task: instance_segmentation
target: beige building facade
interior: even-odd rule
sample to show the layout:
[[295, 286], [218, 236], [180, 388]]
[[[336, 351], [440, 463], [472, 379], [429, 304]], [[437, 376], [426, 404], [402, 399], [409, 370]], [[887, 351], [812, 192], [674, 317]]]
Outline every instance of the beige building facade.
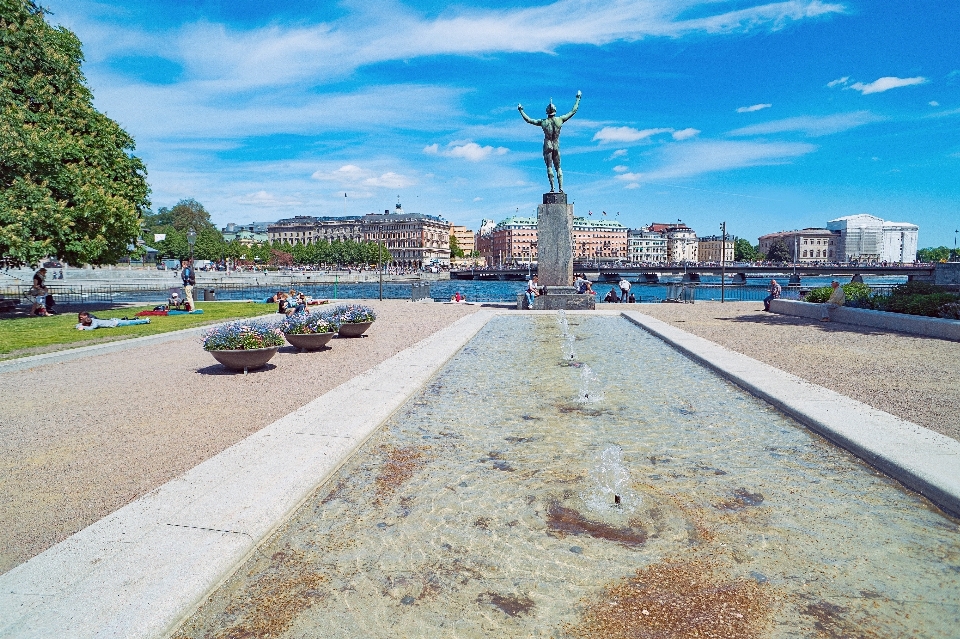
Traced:
[[728, 235], [725, 241], [722, 236], [709, 236], [698, 238], [698, 261], [703, 262], [721, 262], [719, 261], [732, 262], [734, 259], [734, 250], [736, 238]]
[[435, 265], [450, 266], [450, 223], [442, 218], [416, 213], [405, 213], [399, 202], [393, 211], [385, 210], [383, 214], [369, 214], [362, 217], [362, 240], [381, 243], [390, 251], [394, 263], [406, 266], [422, 266]]
[[802, 230], [784, 231], [764, 235], [759, 238], [759, 249], [762, 254], [767, 255], [772, 247], [779, 241], [783, 241], [791, 257], [791, 261], [802, 263], [833, 262], [838, 260], [839, 234], [824, 228], [807, 228]]

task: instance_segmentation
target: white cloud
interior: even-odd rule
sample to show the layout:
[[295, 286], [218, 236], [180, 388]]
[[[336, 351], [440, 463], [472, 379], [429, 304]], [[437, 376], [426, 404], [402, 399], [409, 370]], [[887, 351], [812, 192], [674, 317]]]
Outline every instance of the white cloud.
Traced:
[[935, 101], [931, 101], [927, 104], [930, 106], [934, 107], [938, 107], [940, 106], [939, 102]]
[[616, 158], [625, 157], [628, 153], [626, 149], [618, 149], [612, 153], [608, 160], [611, 160]]
[[756, 104], [751, 106], [739, 107], [736, 110], [737, 113], [746, 113], [755, 112], [764, 109], [772, 107], [772, 104], [768, 103], [761, 104]]
[[692, 138], [697, 136], [701, 131], [694, 128], [686, 128], [681, 130], [675, 131], [672, 135], [674, 140], [680, 141]]
[[669, 133], [674, 131], [674, 129], [668, 128], [655, 128], [640, 130], [630, 127], [623, 126], [621, 127], [604, 127], [594, 135], [593, 140], [598, 141], [602, 144], [609, 143], [626, 143], [639, 141], [663, 133]]
[[844, 77], [834, 80], [828, 83], [827, 86], [831, 88], [842, 85], [847, 85], [849, 82], [849, 76], [844, 76]]
[[628, 171], [628, 167], [624, 165], [618, 165], [614, 167], [613, 166], [613, 171], [617, 173], [623, 173], [627, 171]]
[[859, 91], [864, 95], [883, 92], [896, 88], [908, 86], [924, 84], [928, 82], [927, 78], [922, 77], [902, 78], [888, 76], [880, 78], [870, 83], [866, 84], [859, 82], [849, 85], [847, 88]]
[[457, 142], [452, 142], [442, 149], [437, 143], [424, 147], [423, 152], [427, 154], [461, 158], [473, 162], [478, 162], [486, 159], [492, 155], [503, 155], [509, 152], [509, 148], [503, 147], [481, 146], [474, 142], [459, 143]]
[[731, 131], [728, 135], [737, 136], [743, 136], [764, 135], [788, 132], [799, 132], [811, 137], [815, 137], [837, 133], [867, 124], [880, 121], [884, 119], [867, 111], [859, 111], [850, 113], [821, 116], [803, 116], [778, 120], [744, 127]]
[[812, 152], [817, 149], [814, 145], [802, 143], [721, 141], [699, 141], [688, 144], [672, 145], [663, 149], [660, 166], [647, 172], [639, 173], [626, 173], [616, 176], [619, 180], [629, 183], [688, 177], [706, 173], [719, 172], [757, 166], [782, 164], [787, 163], [792, 159]]
[[[679, 2], [637, 2], [633, 0], [558, 0], [546, 5], [507, 9], [451, 7], [433, 18], [397, 2], [349, 2], [345, 16], [329, 22], [284, 27], [274, 24], [242, 32], [222, 24], [201, 21], [164, 32], [146, 32], [115, 28], [107, 21], [95, 22], [86, 5], [60, 11], [53, 18], [80, 32], [87, 46], [95, 45], [90, 60], [101, 60], [114, 55], [160, 55], [180, 65], [187, 79], [208, 82], [210, 89], [236, 91], [258, 87], [290, 85], [304, 81], [346, 76], [363, 65], [435, 55], [472, 55], [496, 52], [550, 52], [567, 45], [602, 45], [617, 41], [633, 41], [648, 37], [678, 37], [693, 33], [722, 34], [781, 29], [790, 23], [846, 11], [843, 5], [816, 0], [756, 1], [757, 5], [727, 12], [709, 0], [686, 0]], [[699, 7], [700, 18], [686, 17]]]
[[405, 188], [417, 183], [413, 178], [391, 171], [380, 173], [351, 164], [346, 164], [332, 171], [316, 170], [311, 177], [317, 180], [336, 182], [341, 188], [358, 187], [383, 188]]
[[479, 202], [483, 200], [483, 198], [478, 196], [478, 197], [473, 198], [474, 203], [475, 202]]
[[267, 208], [297, 206], [304, 204], [301, 200], [287, 196], [278, 196], [261, 189], [260, 191], [240, 196], [236, 200], [239, 204], [243, 205]]

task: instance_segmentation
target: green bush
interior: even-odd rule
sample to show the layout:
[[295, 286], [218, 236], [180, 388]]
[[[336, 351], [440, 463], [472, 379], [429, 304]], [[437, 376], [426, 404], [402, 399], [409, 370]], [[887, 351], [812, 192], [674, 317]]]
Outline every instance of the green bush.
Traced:
[[[860, 283], [849, 283], [840, 286], [844, 292], [846, 299], [846, 305], [861, 308], [874, 308], [872, 301], [874, 297], [870, 289], [866, 284]], [[832, 286], [826, 286], [811, 290], [805, 298], [805, 301], [815, 303], [826, 303], [832, 293]]]
[[934, 293], [930, 294], [895, 294], [886, 299], [881, 310], [898, 313], [934, 317], [940, 317], [940, 308], [958, 300], [958, 296], [950, 293]]

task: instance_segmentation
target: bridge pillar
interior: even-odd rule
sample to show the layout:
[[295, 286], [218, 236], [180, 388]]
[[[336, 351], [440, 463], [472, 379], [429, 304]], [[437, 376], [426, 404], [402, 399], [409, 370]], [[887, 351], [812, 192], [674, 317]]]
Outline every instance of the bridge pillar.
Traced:
[[746, 273], [736, 273], [732, 280], [732, 284], [746, 284]]
[[790, 277], [788, 285], [792, 286], [793, 285], [800, 285], [801, 283], [801, 279], [799, 275], [795, 273], [790, 276]]
[[855, 273], [851, 280], [851, 283], [863, 283], [863, 279], [860, 273]]
[[699, 273], [686, 273], [683, 275], [682, 282], [685, 283], [698, 283], [701, 281]]
[[655, 284], [659, 283], [659, 277], [657, 273], [646, 273], [641, 275], [643, 282], [650, 284]]

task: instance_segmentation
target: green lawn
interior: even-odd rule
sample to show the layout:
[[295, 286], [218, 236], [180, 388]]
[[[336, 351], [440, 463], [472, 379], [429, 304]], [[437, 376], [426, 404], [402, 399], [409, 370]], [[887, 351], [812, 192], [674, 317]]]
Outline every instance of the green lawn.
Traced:
[[[251, 317], [275, 312], [276, 305], [245, 302], [201, 302], [196, 305], [205, 312], [201, 315], [150, 316], [151, 324], [99, 329], [90, 331], [76, 330], [77, 314], [73, 313], [44, 317], [32, 317], [5, 319], [0, 320], [0, 355], [20, 356], [57, 350], [56, 346], [70, 348], [126, 338], [157, 334], [220, 322], [230, 319]], [[127, 317], [132, 319], [138, 311], [153, 309], [151, 305], [92, 311], [96, 316], [104, 319]]]

